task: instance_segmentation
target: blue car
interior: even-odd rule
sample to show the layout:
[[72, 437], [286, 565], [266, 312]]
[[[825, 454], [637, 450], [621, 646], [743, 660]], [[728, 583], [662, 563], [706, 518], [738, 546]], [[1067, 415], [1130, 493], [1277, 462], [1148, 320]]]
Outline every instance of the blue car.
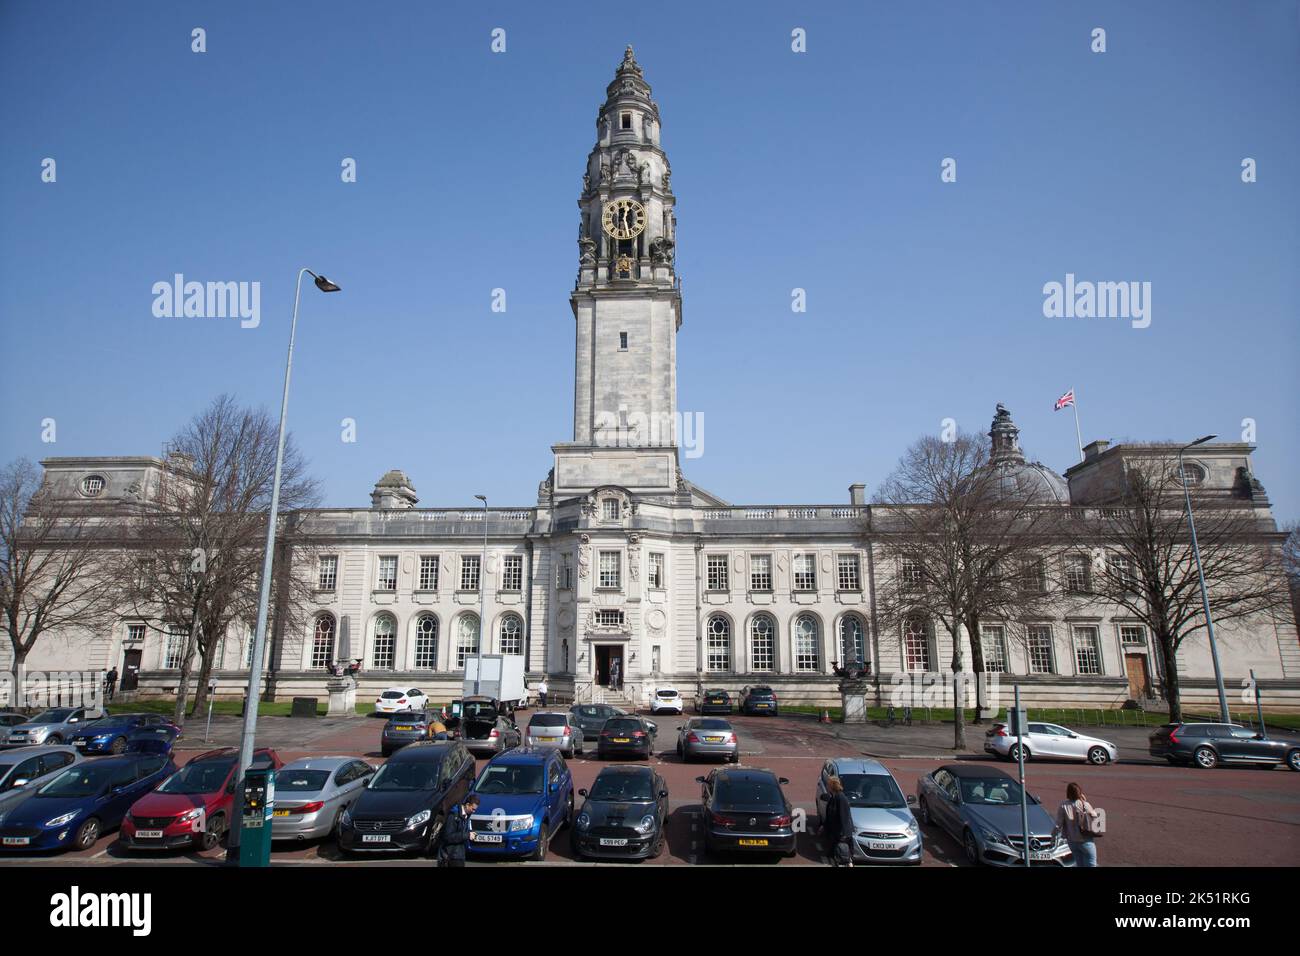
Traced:
[[479, 775], [472, 791], [479, 799], [479, 806], [472, 817], [468, 851], [474, 855], [521, 856], [536, 860], [545, 860], [552, 837], [561, 827], [572, 824], [574, 817], [574, 793], [572, 775], [560, 752], [553, 748], [524, 747], [494, 757]]
[[140, 730], [153, 727], [170, 726], [160, 714], [131, 713], [111, 715], [86, 724], [68, 739], [69, 744], [74, 746], [83, 754], [121, 754], [125, 752], [131, 735]]
[[162, 783], [177, 768], [170, 756], [154, 754], [126, 754], [77, 764], [61, 772], [0, 813], [0, 850], [24, 852], [91, 848], [104, 832], [117, 828], [133, 803]]
[[166, 755], [172, 753], [176, 741], [183, 736], [181, 728], [169, 723], [164, 723], [137, 728], [128, 736], [125, 751], [127, 753], [149, 753]]

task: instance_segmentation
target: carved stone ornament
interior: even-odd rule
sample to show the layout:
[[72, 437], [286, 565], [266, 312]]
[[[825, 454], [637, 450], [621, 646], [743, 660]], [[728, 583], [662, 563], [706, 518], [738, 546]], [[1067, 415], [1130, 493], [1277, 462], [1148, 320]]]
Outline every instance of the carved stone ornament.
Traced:
[[580, 262], [585, 264], [590, 263], [594, 263], [596, 259], [596, 244], [594, 240], [589, 237], [583, 236], [578, 241], [580, 252]]
[[684, 493], [688, 492], [689, 488], [688, 484], [679, 466], [676, 471], [676, 485], [678, 493]]
[[649, 248], [652, 261], [659, 263], [671, 263], [673, 259], [674, 242], [670, 239], [661, 236], [652, 240]]
[[579, 577], [584, 578], [588, 577], [590, 570], [590, 539], [589, 535], [584, 534], [580, 536], [580, 545], [578, 555]]
[[549, 470], [547, 477], [538, 485], [538, 497], [539, 501], [548, 501], [552, 499], [553, 495], [554, 468]]
[[633, 581], [639, 580], [640, 564], [640, 549], [636, 547], [640, 540], [640, 536], [636, 534], [631, 534], [628, 539], [629, 543], [628, 557], [629, 575]]

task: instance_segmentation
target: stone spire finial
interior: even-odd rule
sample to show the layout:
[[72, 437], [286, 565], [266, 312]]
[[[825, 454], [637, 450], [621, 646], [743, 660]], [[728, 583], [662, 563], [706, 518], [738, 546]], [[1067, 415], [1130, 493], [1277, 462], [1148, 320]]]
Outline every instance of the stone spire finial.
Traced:
[[618, 72], [630, 71], [635, 73], [638, 77], [642, 75], [642, 71], [636, 60], [633, 50], [633, 47], [629, 44], [625, 49], [624, 57], [618, 69]]
[[1019, 445], [1018, 437], [1020, 431], [1011, 418], [1010, 412], [1002, 403], [998, 403], [990, 430], [988, 434], [992, 442], [992, 457], [994, 461], [1014, 459], [1023, 461], [1024, 457]]

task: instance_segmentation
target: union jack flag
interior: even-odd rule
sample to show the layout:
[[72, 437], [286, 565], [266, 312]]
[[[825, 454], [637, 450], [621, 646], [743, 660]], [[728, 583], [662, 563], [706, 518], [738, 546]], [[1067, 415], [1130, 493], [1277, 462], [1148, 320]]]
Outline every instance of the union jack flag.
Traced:
[[1075, 397], [1073, 388], [1056, 400], [1053, 410], [1061, 410], [1064, 408], [1074, 406], [1075, 402]]

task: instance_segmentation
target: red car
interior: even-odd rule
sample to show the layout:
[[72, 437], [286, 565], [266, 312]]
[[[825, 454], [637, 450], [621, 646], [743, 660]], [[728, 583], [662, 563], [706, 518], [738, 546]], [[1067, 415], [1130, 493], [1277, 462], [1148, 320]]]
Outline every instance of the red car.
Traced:
[[[238, 751], [234, 748], [224, 748], [197, 755], [154, 791], [135, 802], [121, 824], [120, 840], [127, 849], [160, 849], [186, 847], [207, 850], [218, 846], [228, 830], [234, 795], [234, 785]], [[254, 751], [253, 766], [279, 768], [283, 763], [272, 749], [263, 748]]]

